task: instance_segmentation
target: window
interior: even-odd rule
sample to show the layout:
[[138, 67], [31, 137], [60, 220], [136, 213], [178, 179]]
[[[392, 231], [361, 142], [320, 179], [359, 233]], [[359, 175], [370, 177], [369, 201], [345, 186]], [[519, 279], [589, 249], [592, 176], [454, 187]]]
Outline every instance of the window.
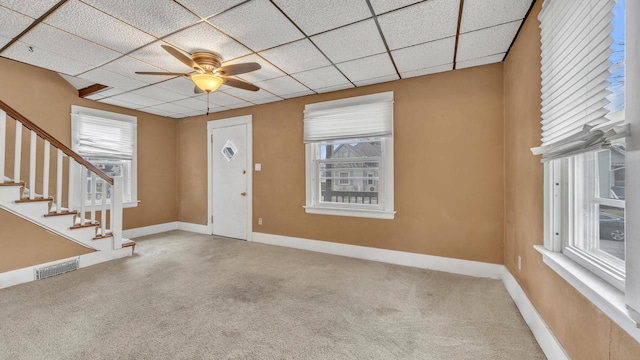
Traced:
[[[76, 106], [72, 106], [72, 148], [84, 158], [111, 177], [123, 176], [123, 203], [125, 207], [137, 206], [137, 118], [130, 116]], [[86, 203], [90, 203], [90, 191], [93, 185], [91, 172], [86, 170], [87, 191], [84, 195]], [[101, 194], [102, 181], [96, 181], [97, 194]], [[76, 198], [79, 202], [82, 197], [79, 189]], [[109, 203], [112, 195], [107, 192], [106, 199]], [[102, 201], [99, 197], [98, 203]]]
[[304, 128], [307, 158], [307, 199], [305, 208], [307, 213], [333, 215], [393, 219], [395, 212], [393, 208], [393, 92], [384, 93], [308, 105], [305, 107]]
[[544, 248], [540, 248], [544, 261], [621, 326], [631, 331], [632, 336], [640, 336], [635, 327], [640, 318], [640, 259], [639, 228], [632, 219], [637, 219], [640, 206], [640, 183], [627, 175], [640, 174], [640, 134], [637, 130], [640, 108], [637, 101], [629, 101], [631, 94], [637, 94], [640, 89], [640, 62], [637, 45], [640, 26], [633, 21], [630, 25], [625, 19], [638, 19], [640, 8], [637, 2], [598, 0], [545, 0], [539, 18], [541, 22], [542, 68], [542, 146], [531, 150], [536, 155], [542, 155], [545, 173], [544, 195], [545, 205], [545, 231]]

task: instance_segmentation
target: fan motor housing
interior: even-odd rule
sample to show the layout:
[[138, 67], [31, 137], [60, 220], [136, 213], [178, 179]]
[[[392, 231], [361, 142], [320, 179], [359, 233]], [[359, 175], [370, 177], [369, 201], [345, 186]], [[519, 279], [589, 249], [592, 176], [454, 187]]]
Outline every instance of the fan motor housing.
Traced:
[[220, 67], [222, 62], [220, 57], [214, 53], [208, 52], [197, 52], [191, 55], [191, 59], [207, 72], [211, 72], [216, 69]]

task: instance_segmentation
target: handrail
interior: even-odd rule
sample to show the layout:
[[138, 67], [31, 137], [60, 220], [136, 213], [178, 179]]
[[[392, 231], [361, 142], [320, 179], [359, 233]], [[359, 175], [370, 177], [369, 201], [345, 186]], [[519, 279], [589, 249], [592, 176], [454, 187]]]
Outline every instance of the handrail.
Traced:
[[108, 183], [112, 185], [114, 184], [114, 180], [92, 164], [42, 129], [34, 123], [19, 113], [1, 100], [0, 101], [0, 109], [4, 110], [9, 116], [22, 123], [27, 128], [35, 132], [40, 137], [47, 141], [55, 147], [63, 151], [66, 155], [93, 172]]

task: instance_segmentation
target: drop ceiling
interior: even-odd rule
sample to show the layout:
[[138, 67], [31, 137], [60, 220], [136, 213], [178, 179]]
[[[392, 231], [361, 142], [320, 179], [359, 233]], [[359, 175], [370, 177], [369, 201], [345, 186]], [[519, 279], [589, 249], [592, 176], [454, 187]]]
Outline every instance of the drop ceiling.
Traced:
[[207, 110], [207, 95], [193, 93], [193, 82], [183, 77], [136, 75], [136, 71], [190, 72], [190, 69], [163, 50], [160, 45], [167, 44], [189, 53], [201, 50], [213, 51], [221, 56], [224, 65], [246, 62], [257, 62], [262, 66], [261, 70], [237, 76], [242, 80], [250, 82], [261, 88], [257, 93], [225, 86], [210, 95], [210, 113], [321, 93], [503, 61], [531, 5], [533, 0], [226, 0], [213, 1], [191, 0], [66, 0], [0, 0], [0, 56], [58, 72], [78, 90], [94, 84], [107, 85], [105, 90], [89, 95], [89, 99], [155, 114], [177, 118], [205, 114]]

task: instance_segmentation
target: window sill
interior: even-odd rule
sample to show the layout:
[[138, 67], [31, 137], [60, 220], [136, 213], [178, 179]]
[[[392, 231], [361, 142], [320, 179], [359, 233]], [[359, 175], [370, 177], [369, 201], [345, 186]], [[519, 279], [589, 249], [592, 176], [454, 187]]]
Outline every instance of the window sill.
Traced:
[[597, 307], [614, 322], [624, 330], [637, 341], [640, 341], [640, 330], [637, 323], [633, 317], [635, 314], [625, 306], [625, 297], [624, 293], [615, 287], [561, 253], [554, 252], [547, 250], [544, 246], [536, 245], [533, 248], [543, 255], [543, 260], [548, 266], [577, 290]]
[[[130, 208], [137, 207], [140, 202], [140, 199], [136, 201], [124, 202], [123, 204], [123, 208]], [[88, 204], [84, 206], [86, 211], [91, 211], [92, 209], [92, 205]], [[96, 204], [96, 211], [98, 211], [102, 209], [101, 204]], [[109, 208], [110, 204], [111, 203], [107, 203], [107, 208]], [[78, 205], [74, 208], [79, 209], [80, 205]]]
[[344, 208], [322, 207], [303, 206], [305, 209], [306, 213], [313, 214], [330, 215], [339, 216], [358, 217], [367, 218], [384, 219], [388, 219], [392, 220], [395, 216], [396, 211], [380, 210], [372, 210]]

